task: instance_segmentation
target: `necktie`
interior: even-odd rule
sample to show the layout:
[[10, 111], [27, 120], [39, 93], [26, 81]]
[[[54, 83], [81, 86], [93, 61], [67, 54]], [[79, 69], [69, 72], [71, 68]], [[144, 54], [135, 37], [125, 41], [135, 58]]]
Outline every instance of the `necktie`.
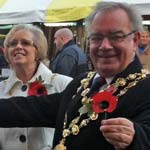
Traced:
[[96, 78], [95, 78], [91, 88], [91, 92], [90, 92], [92, 96], [98, 92], [101, 86], [102, 86], [107, 83], [106, 82], [106, 81], [104, 77], [98, 77]]

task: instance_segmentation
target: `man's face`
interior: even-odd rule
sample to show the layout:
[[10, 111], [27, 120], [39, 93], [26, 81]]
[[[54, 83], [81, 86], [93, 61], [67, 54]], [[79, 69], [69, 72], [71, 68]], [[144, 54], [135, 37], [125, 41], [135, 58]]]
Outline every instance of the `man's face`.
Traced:
[[57, 31], [54, 36], [54, 43], [56, 47], [56, 50], [59, 51], [61, 50], [64, 44], [63, 43], [63, 38]]
[[133, 32], [130, 30], [131, 28], [129, 19], [127, 15], [123, 10], [119, 9], [111, 11], [108, 12], [102, 13], [101, 12], [97, 13], [92, 22], [91, 27], [90, 49], [90, 56], [96, 71], [98, 71], [100, 75], [107, 77], [110, 77], [115, 75], [123, 71], [129, 64], [133, 59], [137, 45], [137, 42]]
[[149, 32], [145, 31], [144, 31], [140, 33], [140, 39], [139, 43], [141, 46], [145, 46], [150, 43], [150, 39]]

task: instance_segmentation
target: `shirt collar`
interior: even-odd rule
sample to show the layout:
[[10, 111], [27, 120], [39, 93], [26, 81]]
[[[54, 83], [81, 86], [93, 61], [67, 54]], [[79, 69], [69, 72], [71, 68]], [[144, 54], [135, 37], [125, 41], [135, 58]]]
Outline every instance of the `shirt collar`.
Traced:
[[[108, 78], [109, 77], [105, 78], [107, 84], [110, 84], [114, 78], [115, 77], [110, 77]], [[97, 72], [94, 78], [94, 79], [98, 77], [100, 77], [100, 76]]]

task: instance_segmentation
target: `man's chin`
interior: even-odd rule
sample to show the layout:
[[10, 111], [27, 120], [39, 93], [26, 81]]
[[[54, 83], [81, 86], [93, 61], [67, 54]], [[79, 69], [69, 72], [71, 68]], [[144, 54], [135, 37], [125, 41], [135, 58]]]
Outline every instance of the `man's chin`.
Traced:
[[115, 70], [111, 68], [101, 68], [96, 71], [102, 76], [107, 77], [111, 77], [116, 75], [116, 70]]

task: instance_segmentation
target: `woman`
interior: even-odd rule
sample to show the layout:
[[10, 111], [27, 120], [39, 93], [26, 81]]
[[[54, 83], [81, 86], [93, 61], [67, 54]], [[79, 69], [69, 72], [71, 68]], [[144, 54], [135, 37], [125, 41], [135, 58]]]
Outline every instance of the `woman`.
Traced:
[[[0, 98], [15, 96], [19, 96], [38, 95], [54, 93], [63, 91], [67, 85], [72, 79], [72, 78], [63, 75], [57, 74], [53, 74], [46, 66], [43, 62], [47, 56], [47, 51], [48, 47], [46, 38], [43, 33], [38, 27], [31, 25], [17, 25], [10, 31], [6, 37], [5, 42], [4, 40], [5, 54], [6, 58], [10, 64], [11, 72], [8, 79], [1, 82], [0, 85]], [[12, 128], [8, 129], [0, 128], [0, 142], [2, 150], [49, 150], [51, 146], [51, 143], [53, 135], [53, 130], [49, 128]]]

